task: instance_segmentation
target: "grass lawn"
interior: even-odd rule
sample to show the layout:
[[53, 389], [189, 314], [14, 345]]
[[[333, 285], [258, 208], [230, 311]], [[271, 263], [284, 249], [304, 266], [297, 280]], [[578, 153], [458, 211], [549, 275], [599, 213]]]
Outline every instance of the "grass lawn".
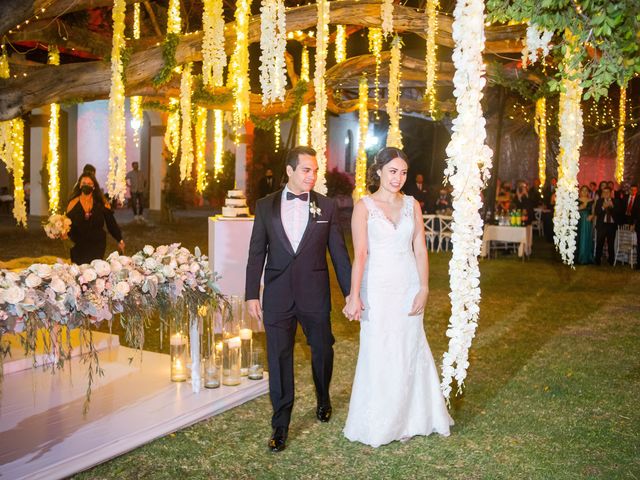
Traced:
[[[271, 410], [267, 396], [160, 439], [75, 477], [79, 479], [125, 478], [368, 478], [552, 479], [593, 478], [640, 478], [640, 416], [638, 405], [640, 394], [640, 274], [625, 267], [565, 267], [557, 261], [550, 245], [536, 241], [532, 258], [524, 263], [510, 256], [481, 262], [482, 303], [479, 327], [470, 355], [471, 365], [464, 394], [452, 401], [451, 413], [456, 423], [450, 437], [421, 437], [375, 449], [348, 441], [342, 436], [358, 349], [358, 323], [348, 323], [339, 313], [344, 304], [334, 281], [333, 327], [337, 341], [332, 393], [334, 416], [328, 425], [315, 421], [315, 402], [310, 369], [310, 354], [300, 330], [296, 346], [296, 400], [287, 450], [276, 455], [266, 451]], [[449, 317], [447, 254], [431, 254], [431, 291], [424, 323], [437, 364], [446, 346], [445, 328]], [[151, 234], [138, 227], [124, 228], [128, 239], [140, 229], [138, 240], [157, 244], [181, 240], [190, 248], [207, 243], [205, 219], [189, 219], [188, 227], [158, 226]], [[17, 257], [22, 248], [9, 246]], [[0, 260], [8, 260], [4, 248]]]

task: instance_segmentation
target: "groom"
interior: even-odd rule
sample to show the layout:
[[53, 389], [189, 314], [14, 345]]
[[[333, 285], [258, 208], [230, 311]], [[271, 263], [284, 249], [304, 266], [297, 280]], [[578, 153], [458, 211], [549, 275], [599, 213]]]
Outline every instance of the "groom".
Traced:
[[[330, 321], [331, 299], [326, 251], [328, 247], [341, 289], [345, 296], [349, 294], [351, 269], [349, 256], [346, 249], [335, 203], [330, 199], [313, 191], [318, 171], [315, 151], [309, 147], [299, 146], [291, 150], [287, 158], [286, 172], [289, 180], [285, 187], [259, 200], [256, 207], [255, 218], [250, 244], [246, 278], [246, 298], [248, 311], [252, 317], [263, 320], [267, 338], [270, 396], [273, 408], [272, 425], [273, 429], [268, 448], [275, 453], [284, 450], [294, 401], [293, 355], [297, 322], [301, 325], [312, 353], [312, 370], [317, 399], [316, 417], [323, 422], [329, 422], [332, 412], [329, 389], [333, 366], [333, 338]], [[260, 302], [260, 282], [264, 267], [265, 276], [262, 306]]]

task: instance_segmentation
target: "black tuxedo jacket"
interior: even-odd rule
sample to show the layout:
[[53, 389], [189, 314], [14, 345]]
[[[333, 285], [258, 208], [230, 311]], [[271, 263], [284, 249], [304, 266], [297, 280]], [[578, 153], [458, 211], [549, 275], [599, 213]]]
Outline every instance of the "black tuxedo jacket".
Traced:
[[603, 198], [599, 198], [596, 203], [594, 211], [596, 218], [596, 228], [600, 228], [604, 225], [605, 221], [605, 216], [607, 212], [610, 214], [613, 220], [613, 223], [615, 226], [616, 222], [617, 204], [616, 200], [612, 199], [613, 203], [613, 207], [603, 208], [604, 200]]
[[245, 296], [246, 300], [259, 299], [261, 275], [264, 267], [264, 289], [262, 305], [265, 312], [280, 313], [290, 311], [294, 306], [304, 312], [327, 312], [331, 309], [329, 276], [326, 252], [328, 247], [342, 293], [346, 296], [350, 290], [351, 264], [338, 218], [337, 208], [333, 200], [314, 192], [310, 192], [310, 204], [315, 204], [322, 211], [314, 216], [310, 211], [307, 227], [300, 242], [297, 252], [294, 252], [285, 232], [281, 219], [281, 205], [282, 189], [258, 200], [249, 250], [249, 255], [246, 273], [246, 285]]

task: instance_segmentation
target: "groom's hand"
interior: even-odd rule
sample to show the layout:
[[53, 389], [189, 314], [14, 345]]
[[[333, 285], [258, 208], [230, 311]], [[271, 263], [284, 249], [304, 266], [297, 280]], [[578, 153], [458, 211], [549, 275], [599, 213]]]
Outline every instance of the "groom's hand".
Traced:
[[256, 299], [248, 300], [246, 302], [247, 309], [251, 317], [257, 320], [262, 321], [262, 310], [260, 300]]

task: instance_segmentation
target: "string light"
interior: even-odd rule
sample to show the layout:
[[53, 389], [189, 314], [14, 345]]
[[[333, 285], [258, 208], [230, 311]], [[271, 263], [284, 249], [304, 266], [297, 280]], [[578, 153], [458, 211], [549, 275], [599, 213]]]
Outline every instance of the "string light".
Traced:
[[[0, 122], [0, 160], [4, 161], [7, 167], [7, 170], [12, 171], [12, 165], [11, 142], [12, 120]], [[5, 79], [10, 77], [9, 64], [5, 45], [1, 45], [0, 64], [0, 78]]]
[[[48, 139], [47, 170], [49, 179], [48, 184], [48, 204], [50, 213], [53, 214], [58, 212], [60, 200], [60, 190], [59, 169], [60, 165], [59, 150], [59, 122], [60, 106], [56, 103], [51, 103], [50, 108]], [[58, 48], [54, 45], [49, 45], [48, 63], [51, 65], [60, 65], [60, 58]]]
[[274, 145], [276, 154], [279, 150], [279, 148], [281, 141], [281, 128], [280, 119], [278, 118], [277, 117], [274, 123], [274, 129], [275, 145]]
[[169, 100], [170, 112], [168, 116], [166, 129], [165, 133], [164, 142], [170, 154], [169, 164], [171, 164], [175, 161], [180, 145], [180, 126], [181, 122], [179, 104], [179, 100], [175, 98], [170, 98]]
[[546, 110], [546, 98], [542, 97], [536, 101], [536, 110], [534, 128], [539, 138], [538, 167], [538, 176], [540, 183], [540, 189], [545, 184], [546, 180], [546, 129], [547, 125]]
[[345, 25], [337, 25], [336, 35], [335, 40], [335, 57], [336, 65], [346, 60], [346, 29]]
[[24, 123], [21, 117], [12, 120], [12, 159], [14, 183], [14, 201], [13, 214], [18, 224], [26, 228], [27, 224], [27, 217], [23, 178], [24, 174]]
[[207, 185], [206, 170], [206, 156], [207, 116], [208, 112], [206, 108], [202, 107], [197, 107], [196, 132], [196, 191], [199, 193], [203, 193]]
[[[309, 104], [305, 104], [301, 106], [299, 117], [298, 130], [298, 145], [309, 145]], [[309, 53], [307, 47], [305, 46], [302, 51], [301, 66], [301, 80], [309, 83]]]
[[181, 132], [180, 151], [181, 155], [180, 162], [180, 178], [181, 182], [191, 178], [194, 159], [193, 150], [193, 138], [192, 133], [191, 110], [192, 79], [191, 70], [192, 66], [190, 63], [185, 65], [182, 72], [180, 88], [180, 105], [182, 125], [181, 126]]
[[327, 164], [326, 153], [326, 116], [328, 101], [325, 80], [326, 63], [329, 31], [330, 9], [330, 2], [326, 0], [317, 0], [316, 50], [314, 79], [315, 99], [315, 106], [311, 120], [311, 141], [312, 147], [316, 152], [316, 157], [318, 165], [318, 172], [315, 190], [323, 195], [327, 193], [325, 176]]
[[[133, 139], [137, 148], [139, 146], [140, 134], [140, 130], [143, 124], [142, 96], [135, 96], [130, 98], [131, 126], [133, 130]], [[137, 40], [140, 39], [140, 3], [134, 3], [133, 39]]]
[[369, 52], [374, 56], [376, 63], [375, 68], [374, 91], [374, 105], [376, 118], [378, 118], [379, 102], [379, 84], [381, 61], [381, 55], [383, 44], [383, 39], [382, 30], [379, 28], [369, 28], [368, 32]]
[[214, 177], [217, 179], [219, 175], [223, 170], [224, 165], [223, 162], [224, 140], [223, 133], [223, 127], [224, 123], [222, 110], [214, 110]]
[[[233, 115], [234, 117], [234, 127], [237, 133], [237, 129], [241, 126], [249, 115], [250, 95], [249, 64], [249, 60], [248, 25], [250, 13], [250, 0], [237, 0], [235, 15], [236, 37], [236, 44], [234, 52], [231, 58], [229, 73], [231, 87], [233, 91], [235, 102]], [[239, 141], [237, 134], [236, 136], [236, 142]]]
[[426, 10], [427, 16], [426, 62], [426, 85], [425, 94], [428, 104], [429, 111], [432, 116], [435, 112], [436, 102], [437, 59], [437, 45], [435, 40], [438, 26], [437, 9], [439, 6], [439, 0], [427, 0]]
[[367, 154], [366, 153], [366, 142], [368, 131], [369, 118], [368, 107], [368, 84], [366, 76], [363, 75], [359, 82], [359, 97], [358, 101], [359, 119], [359, 132], [358, 149], [356, 161], [355, 178], [354, 201], [356, 201], [363, 197], [366, 193]]
[[402, 44], [400, 37], [396, 35], [392, 42], [387, 104], [386, 108], [390, 123], [386, 146], [403, 149], [402, 134], [399, 127], [400, 113], [400, 107], [399, 103], [400, 95], [400, 74], [401, 48]]
[[622, 87], [620, 88], [619, 111], [619, 122], [617, 132], [616, 166], [615, 173], [615, 178], [618, 183], [622, 183], [624, 176], [624, 168], [625, 146], [624, 142], [625, 132], [626, 110], [626, 88]]
[[123, 65], [121, 58], [122, 51], [125, 46], [125, 12], [126, 4], [125, 0], [114, 0], [114, 6], [112, 11], [113, 27], [113, 34], [111, 58], [111, 85], [108, 110], [109, 110], [109, 171], [107, 183], [107, 190], [111, 198], [124, 201], [126, 189], [126, 150], [125, 146], [126, 136], [125, 100], [123, 78], [122, 79]]

